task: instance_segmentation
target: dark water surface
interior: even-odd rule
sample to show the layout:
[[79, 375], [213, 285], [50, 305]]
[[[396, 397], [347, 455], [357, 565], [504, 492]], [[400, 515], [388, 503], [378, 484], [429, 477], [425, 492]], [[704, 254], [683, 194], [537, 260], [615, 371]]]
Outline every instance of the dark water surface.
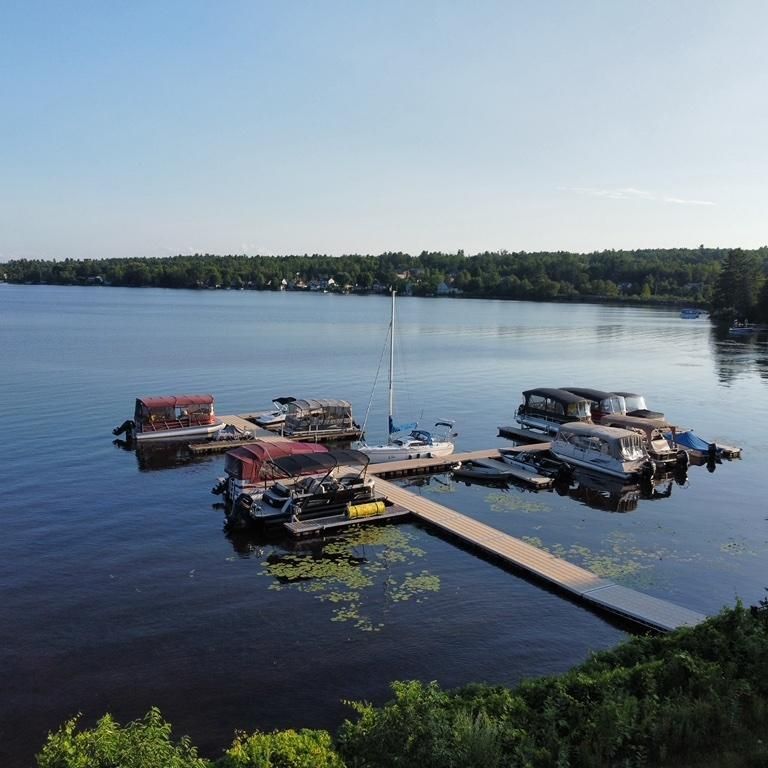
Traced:
[[[87, 724], [109, 710], [121, 721], [141, 716], [153, 704], [210, 757], [229, 745], [234, 729], [316, 726], [334, 729], [349, 712], [342, 699], [386, 700], [390, 680], [417, 678], [451, 687], [475, 680], [513, 685], [524, 677], [561, 672], [625, 637], [623, 630], [591, 612], [474, 556], [414, 524], [364, 530], [322, 543], [269, 543], [226, 536], [210, 489], [223, 467], [221, 455], [193, 461], [166, 451], [139, 457], [112, 444], [111, 428], [130, 416], [136, 395], [213, 392], [220, 414], [266, 409], [275, 395], [350, 399], [359, 421], [365, 414], [386, 334], [388, 299], [380, 297], [0, 285], [0, 383], [3, 395], [0, 516], [0, 761], [5, 765], [30, 765], [49, 731], [79, 711]], [[659, 498], [623, 503], [620, 513], [595, 489], [570, 496], [467, 486], [442, 475], [414, 485], [414, 490], [635, 588], [711, 614], [737, 598], [756, 603], [768, 583], [765, 461], [768, 454], [768, 345], [765, 338], [719, 339], [706, 320], [681, 321], [676, 312], [638, 308], [480, 301], [403, 299], [398, 304], [400, 332], [397, 360], [399, 416], [428, 424], [440, 417], [457, 420], [459, 451], [503, 445], [496, 427], [511, 423], [522, 390], [534, 386], [584, 386], [644, 392], [652, 406], [707, 438], [744, 447], [744, 458], [715, 468], [692, 467], [686, 483], [659, 487]], [[385, 393], [382, 386], [374, 399], [367, 432], [373, 440], [383, 438]]]

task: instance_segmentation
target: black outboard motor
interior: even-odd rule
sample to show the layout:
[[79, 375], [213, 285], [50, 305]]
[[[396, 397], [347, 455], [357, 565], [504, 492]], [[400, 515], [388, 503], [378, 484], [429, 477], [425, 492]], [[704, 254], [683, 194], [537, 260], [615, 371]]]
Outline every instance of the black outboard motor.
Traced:
[[113, 429], [113, 435], [118, 436], [125, 433], [128, 439], [132, 439], [135, 429], [135, 421], [128, 419], [119, 426]]

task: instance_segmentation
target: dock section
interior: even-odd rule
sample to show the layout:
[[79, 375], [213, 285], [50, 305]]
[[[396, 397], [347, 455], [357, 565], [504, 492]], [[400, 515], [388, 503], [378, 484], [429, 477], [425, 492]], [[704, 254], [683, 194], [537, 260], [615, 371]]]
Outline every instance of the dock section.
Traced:
[[384, 480], [377, 480], [377, 490], [386, 495], [390, 501], [411, 511], [418, 518], [467, 544], [563, 591], [595, 608], [660, 631], [670, 631], [683, 626], [693, 626], [705, 620], [705, 615], [641, 593], [617, 584], [502, 532]]

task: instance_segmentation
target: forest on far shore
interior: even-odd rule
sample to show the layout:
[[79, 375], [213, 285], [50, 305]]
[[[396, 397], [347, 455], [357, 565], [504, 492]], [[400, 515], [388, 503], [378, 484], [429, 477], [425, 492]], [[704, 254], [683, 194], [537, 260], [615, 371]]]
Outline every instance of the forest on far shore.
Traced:
[[419, 296], [455, 296], [543, 301], [562, 300], [640, 301], [646, 303], [680, 303], [703, 307], [734, 319], [768, 321], [768, 245], [755, 250], [707, 248], [702, 245], [694, 249], [611, 250], [584, 254], [568, 252], [485, 252], [471, 255], [425, 251], [416, 256], [400, 252], [388, 252], [377, 255], [310, 255], [264, 256], [196, 254], [159, 258], [136, 258], [41, 260], [15, 259], [0, 265], [0, 277], [11, 283], [74, 285], [101, 285], [195, 289], [309, 290], [351, 293], [384, 292], [392, 286], [401, 293]]

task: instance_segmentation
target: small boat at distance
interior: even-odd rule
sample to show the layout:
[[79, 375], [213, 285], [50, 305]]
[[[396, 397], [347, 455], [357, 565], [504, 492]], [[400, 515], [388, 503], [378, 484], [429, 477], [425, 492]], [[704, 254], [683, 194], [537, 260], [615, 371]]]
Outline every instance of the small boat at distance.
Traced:
[[656, 468], [645, 447], [643, 438], [634, 431], [599, 425], [579, 423], [568, 423], [561, 426], [552, 442], [550, 449], [552, 454], [558, 459], [572, 466], [581, 467], [623, 479], [650, 477], [654, 474]]
[[172, 440], [203, 438], [212, 436], [224, 427], [224, 422], [216, 418], [214, 411], [214, 397], [208, 393], [201, 395], [175, 395], [148, 397], [141, 397], [136, 399], [133, 419], [127, 420], [113, 430], [113, 434], [117, 436], [125, 433], [129, 440], [134, 439], [140, 442], [159, 439]]
[[695, 308], [683, 308], [680, 312], [680, 317], [683, 319], [697, 319], [703, 314], [702, 310]]

